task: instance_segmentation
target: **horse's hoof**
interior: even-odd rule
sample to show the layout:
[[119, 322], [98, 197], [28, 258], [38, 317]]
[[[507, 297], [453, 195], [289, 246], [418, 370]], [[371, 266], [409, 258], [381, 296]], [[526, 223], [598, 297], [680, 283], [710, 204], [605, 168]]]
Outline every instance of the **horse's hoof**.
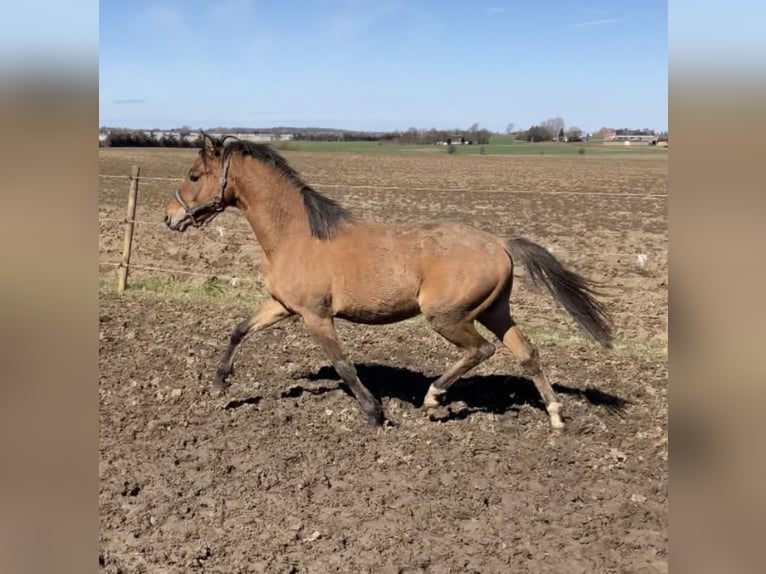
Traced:
[[549, 414], [550, 419], [550, 423], [552, 430], [557, 431], [564, 431], [565, 426], [561, 418], [560, 412], [563, 404], [557, 402], [553, 402], [548, 405], [547, 410]]
[[556, 432], [563, 432], [565, 429], [565, 424], [560, 420], [557, 421], [551, 420], [551, 429]]
[[230, 384], [226, 376], [218, 374], [214, 380], [212, 386], [211, 394], [215, 397], [220, 397], [225, 396]]
[[426, 410], [428, 412], [434, 409], [437, 409], [443, 405], [446, 393], [447, 392], [433, 387], [432, 385], [428, 390], [428, 391], [424, 398], [423, 402], [423, 406]]
[[229, 386], [229, 380], [233, 375], [233, 369], [227, 369], [220, 367], [216, 372], [214, 383], [216, 386], [223, 387]]
[[372, 415], [374, 416], [368, 416], [367, 422], [369, 427], [374, 428], [381, 428], [385, 420], [383, 416]]
[[380, 427], [384, 424], [385, 420], [384, 411], [382, 409], [374, 411], [373, 413], [368, 414], [367, 419], [368, 425], [375, 428]]

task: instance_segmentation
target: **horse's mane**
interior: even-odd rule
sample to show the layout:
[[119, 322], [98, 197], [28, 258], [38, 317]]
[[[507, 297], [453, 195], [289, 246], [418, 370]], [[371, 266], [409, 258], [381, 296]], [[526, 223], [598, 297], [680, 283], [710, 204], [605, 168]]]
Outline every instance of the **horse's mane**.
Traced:
[[234, 154], [238, 152], [251, 157], [266, 164], [281, 176], [291, 182], [301, 193], [312, 236], [325, 240], [332, 239], [343, 224], [352, 220], [352, 216], [350, 212], [333, 199], [324, 196], [305, 183], [296, 170], [290, 166], [284, 157], [268, 145], [236, 139], [230, 136], [219, 140], [215, 140], [216, 147], [223, 145], [227, 139], [235, 140], [223, 146], [223, 156], [222, 160], [224, 164]]

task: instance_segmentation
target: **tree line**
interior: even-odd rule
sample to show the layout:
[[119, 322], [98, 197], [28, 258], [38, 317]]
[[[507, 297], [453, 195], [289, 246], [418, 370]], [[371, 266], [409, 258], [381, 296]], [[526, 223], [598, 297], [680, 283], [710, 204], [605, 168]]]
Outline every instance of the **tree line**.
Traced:
[[199, 134], [194, 138], [189, 138], [192, 132], [180, 131], [176, 134], [162, 134], [158, 137], [155, 133], [135, 130], [111, 130], [107, 135], [105, 140], [99, 142], [101, 147], [177, 147], [188, 148], [201, 147], [202, 143], [202, 138]]
[[531, 142], [562, 141], [573, 142], [583, 141], [583, 131], [578, 127], [573, 126], [565, 130], [565, 123], [563, 118], [559, 117], [554, 117], [534, 125], [528, 129], [512, 132], [514, 123], [509, 124], [506, 132], [514, 135], [516, 139]]
[[[477, 123], [466, 130], [438, 130], [434, 128], [427, 130], [412, 128], [405, 131], [373, 132], [338, 130], [297, 130], [291, 134], [294, 141], [375, 141], [413, 145], [431, 145], [439, 143], [468, 144], [488, 144], [492, 133], [488, 130], [479, 128]], [[138, 130], [113, 129], [108, 131], [105, 139], [100, 141], [101, 147], [198, 147], [202, 144], [201, 136], [189, 139], [190, 131], [182, 130], [176, 133], [166, 133]], [[223, 130], [229, 133], [246, 133], [235, 130]]]
[[[466, 129], [456, 128], [452, 130], [410, 128], [404, 131], [382, 131], [378, 132], [313, 128], [283, 128], [260, 131], [254, 128], [236, 129], [215, 128], [209, 133], [270, 133], [290, 135], [294, 141], [377, 141], [381, 143], [395, 143], [408, 145], [461, 144], [485, 145], [489, 143], [493, 132], [480, 127], [477, 122]], [[109, 147], [200, 147], [202, 143], [201, 136], [189, 137], [194, 133], [186, 126], [171, 133], [155, 130], [150, 131], [102, 128], [99, 132], [107, 134], [105, 140], [100, 140], [99, 145]], [[580, 128], [574, 126], [567, 128], [562, 117], [553, 117], [534, 125], [527, 129], [515, 131], [513, 122], [507, 125], [505, 133], [520, 141], [537, 142], [558, 141], [579, 142], [589, 138]], [[618, 135], [654, 135], [652, 130], [623, 128], [610, 131]]]

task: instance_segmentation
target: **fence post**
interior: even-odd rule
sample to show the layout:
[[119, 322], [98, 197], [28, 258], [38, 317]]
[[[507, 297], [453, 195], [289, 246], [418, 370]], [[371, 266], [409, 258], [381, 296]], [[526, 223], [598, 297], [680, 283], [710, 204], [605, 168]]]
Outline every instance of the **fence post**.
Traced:
[[140, 171], [140, 167], [134, 165], [131, 170], [129, 196], [128, 194], [128, 205], [123, 248], [122, 259], [118, 271], [118, 279], [117, 290], [119, 295], [122, 295], [127, 285], [127, 279], [131, 253], [136, 207], [136, 203]]

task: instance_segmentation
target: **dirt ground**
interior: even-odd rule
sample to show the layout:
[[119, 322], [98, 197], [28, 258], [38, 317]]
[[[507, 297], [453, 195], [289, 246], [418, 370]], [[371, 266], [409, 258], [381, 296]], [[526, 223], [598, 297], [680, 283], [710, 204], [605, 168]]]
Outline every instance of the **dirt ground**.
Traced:
[[[500, 234], [521, 234], [542, 243], [574, 269], [605, 283], [619, 338], [618, 348], [609, 353], [578, 337], [569, 319], [520, 277], [512, 299], [519, 323], [530, 329], [550, 378], [565, 403], [567, 432], [553, 435], [534, 387], [508, 353], [502, 351], [450, 390], [451, 411], [439, 421], [429, 420], [420, 407], [427, 387], [457, 355], [419, 319], [380, 328], [340, 323], [339, 333], [364, 382], [382, 400], [391, 425], [380, 431], [371, 430], [315, 343], [295, 319], [254, 336], [243, 343], [229, 395], [213, 399], [208, 388], [232, 327], [250, 310], [239, 298], [259, 291], [259, 249], [243, 218], [235, 212], [222, 214], [209, 228], [174, 235], [160, 225], [174, 182], [150, 180], [141, 183], [134, 260], [136, 264], [219, 276], [226, 295], [218, 302], [167, 297], [134, 289], [121, 298], [102, 287], [100, 315], [100, 563], [104, 572], [448, 573], [465, 572], [667, 572], [667, 223], [665, 199], [646, 195], [667, 193], [667, 161], [640, 157], [600, 158], [401, 156], [291, 152], [284, 154], [315, 188], [339, 200], [361, 217], [399, 221], [450, 219], [464, 221]], [[131, 164], [140, 164], [145, 177], [179, 177], [187, 171], [193, 152], [173, 150], [102, 150], [100, 174], [125, 176]], [[127, 179], [102, 177], [100, 195], [100, 257], [102, 276], [111, 280], [113, 268], [105, 263], [119, 259], [123, 230], [115, 220], [124, 217]], [[201, 284], [204, 278], [136, 268], [134, 278], [158, 277]], [[620, 196], [568, 195], [567, 191], [616, 193]]]

